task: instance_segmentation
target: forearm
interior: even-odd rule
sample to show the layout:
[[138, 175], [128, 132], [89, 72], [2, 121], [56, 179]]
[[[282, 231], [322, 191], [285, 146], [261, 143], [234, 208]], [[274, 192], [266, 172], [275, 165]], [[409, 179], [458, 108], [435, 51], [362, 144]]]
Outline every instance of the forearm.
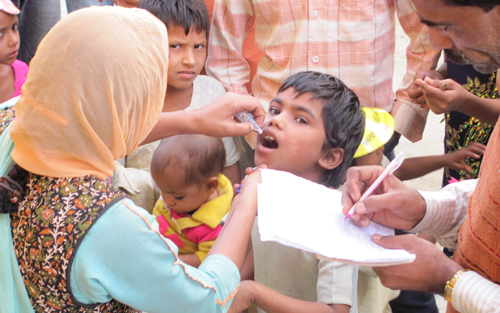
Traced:
[[188, 111], [176, 111], [174, 112], [167, 112], [161, 113], [160, 117], [158, 121], [150, 133], [146, 138], [141, 144], [141, 145], [149, 143], [166, 138], [171, 136], [189, 133], [192, 133], [192, 129], [194, 121], [194, 117], [192, 113]]
[[407, 71], [398, 89], [395, 94], [395, 100], [392, 114], [395, 120], [395, 130], [409, 140], [415, 142], [420, 140], [425, 126], [428, 109], [423, 109], [420, 105], [414, 104], [408, 95], [408, 87], [413, 83], [416, 72], [420, 70], [430, 70], [435, 69], [441, 52], [433, 49], [429, 43], [427, 27], [421, 23], [415, 12], [411, 8], [411, 2], [408, 0], [398, 1], [396, 8], [396, 12], [403, 29], [410, 39], [410, 42], [406, 50]]
[[183, 261], [185, 263], [191, 266], [198, 268], [201, 263], [197, 255], [195, 254], [189, 254], [185, 255], [179, 255], [179, 259]]
[[254, 259], [253, 250], [252, 248], [246, 257], [240, 273], [241, 278], [242, 282], [244, 280], [254, 280]]
[[491, 125], [495, 125], [497, 121], [500, 114], [500, 99], [488, 99], [480, 97], [468, 92], [466, 97], [460, 104], [455, 110], [476, 118]]
[[[206, 64], [206, 71], [208, 75], [217, 79], [223, 84], [227, 91], [243, 94], [248, 94], [248, 90], [244, 85], [250, 81], [250, 68], [246, 60], [243, 55], [243, 43], [251, 29], [253, 24], [254, 14], [252, 1], [239, 1], [217, 0], [214, 5], [214, 11], [211, 29], [210, 30], [210, 40], [209, 51]], [[246, 20], [245, 28], [236, 30], [234, 25], [238, 25], [241, 20]]]
[[423, 232], [431, 234], [437, 238], [441, 245], [452, 248], [456, 245], [458, 235], [458, 231], [466, 216], [469, 199], [477, 184], [477, 180], [467, 180], [462, 182], [449, 185], [442, 190], [437, 192], [420, 192], [426, 203], [426, 213], [423, 219], [410, 231], [416, 233]]
[[325, 313], [340, 312], [345, 313], [349, 312], [350, 306], [341, 304], [329, 305], [324, 303], [303, 301], [286, 296], [265, 286], [258, 283], [253, 283], [252, 293], [255, 300], [255, 304], [264, 311], [270, 313], [303, 313], [308, 312]]
[[[214, 254], [223, 254], [233, 261], [240, 271], [241, 271], [244, 259], [246, 254], [248, 243], [250, 239], [250, 234], [256, 214], [257, 202], [256, 192], [257, 184], [255, 184], [246, 186], [244, 191], [234, 198], [231, 211], [223, 228], [215, 243], [207, 256]], [[255, 190], [248, 190], [251, 188], [255, 188]]]
[[418, 157], [406, 159], [398, 170], [393, 174], [402, 181], [414, 179], [425, 175], [441, 168], [445, 166], [445, 159], [443, 155], [433, 156]]
[[453, 290], [452, 297], [452, 305], [457, 310], [464, 313], [487, 312], [500, 312], [500, 285], [493, 283], [485, 278], [474, 272], [466, 272], [457, 281]]

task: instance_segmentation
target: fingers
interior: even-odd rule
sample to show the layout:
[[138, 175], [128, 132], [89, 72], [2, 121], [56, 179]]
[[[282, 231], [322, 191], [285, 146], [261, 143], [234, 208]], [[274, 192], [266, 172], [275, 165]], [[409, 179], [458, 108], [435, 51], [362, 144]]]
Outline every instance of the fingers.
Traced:
[[411, 235], [391, 236], [382, 236], [378, 234], [376, 234], [372, 236], [372, 241], [378, 245], [387, 249], [402, 249], [406, 250], [410, 248], [412, 246], [409, 244], [410, 238], [411, 236], [416, 237], [415, 235]]
[[347, 213], [352, 206], [360, 199], [362, 194], [374, 181], [379, 175], [383, 172], [384, 168], [379, 166], [364, 166], [360, 167], [352, 167], [348, 169], [346, 176], [346, 181], [343, 186], [342, 193], [342, 200], [343, 212]]
[[251, 167], [247, 167], [245, 170], [245, 174], [248, 175], [252, 174], [255, 170], [262, 169], [266, 169], [269, 167], [265, 164], [261, 164], [253, 168]]
[[244, 136], [248, 134], [253, 131], [253, 127], [251, 123], [240, 123], [228, 122], [230, 123], [229, 128], [230, 126], [230, 131], [227, 133], [233, 134], [230, 136]]
[[266, 114], [264, 110], [260, 104], [259, 100], [251, 96], [241, 95], [234, 100], [237, 100], [238, 108], [238, 112], [246, 111], [252, 113], [256, 122], [260, 125], [264, 122], [265, 114]]
[[480, 143], [473, 143], [471, 144], [464, 149], [467, 149], [475, 153], [484, 155], [486, 148], [486, 146]]

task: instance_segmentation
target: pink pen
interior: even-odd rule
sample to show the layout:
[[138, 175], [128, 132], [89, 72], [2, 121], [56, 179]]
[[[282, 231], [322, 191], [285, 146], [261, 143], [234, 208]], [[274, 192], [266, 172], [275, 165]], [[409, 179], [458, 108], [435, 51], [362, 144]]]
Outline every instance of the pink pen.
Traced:
[[[390, 163], [382, 173], [368, 189], [361, 197], [359, 201], [358, 202], [365, 200], [382, 182], [387, 176], [391, 175], [394, 171], [400, 167], [404, 160], [404, 155], [403, 153], [399, 153], [397, 157], [392, 161]], [[350, 209], [346, 215], [344, 220], [346, 220], [351, 217], [354, 213], [354, 208], [356, 204], [354, 204], [351, 209]]]

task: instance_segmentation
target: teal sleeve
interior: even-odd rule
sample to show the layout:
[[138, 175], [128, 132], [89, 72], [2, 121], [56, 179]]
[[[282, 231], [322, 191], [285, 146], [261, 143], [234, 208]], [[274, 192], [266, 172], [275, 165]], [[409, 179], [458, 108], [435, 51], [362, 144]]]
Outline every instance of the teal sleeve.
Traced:
[[138, 207], [131, 200], [124, 200], [113, 206], [96, 222], [82, 242], [76, 253], [70, 277], [71, 287], [76, 300], [86, 304], [104, 302], [114, 299], [138, 310], [150, 312], [226, 312], [229, 308], [233, 297], [239, 284], [240, 276], [237, 268], [231, 260], [222, 255], [213, 255], [207, 258], [198, 269], [188, 266], [177, 258], [177, 247], [169, 240], [160, 235], [155, 217]]

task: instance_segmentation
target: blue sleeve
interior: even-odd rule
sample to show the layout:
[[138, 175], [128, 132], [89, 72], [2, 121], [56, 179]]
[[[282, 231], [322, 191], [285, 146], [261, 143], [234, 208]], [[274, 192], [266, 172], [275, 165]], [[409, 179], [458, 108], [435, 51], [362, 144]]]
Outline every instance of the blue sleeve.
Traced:
[[177, 258], [177, 247], [169, 240], [159, 234], [155, 217], [138, 207], [131, 200], [125, 200], [114, 205], [96, 222], [82, 242], [76, 253], [70, 277], [71, 288], [76, 299], [85, 304], [104, 302], [114, 299], [138, 310], [150, 312], [227, 312], [240, 281], [239, 271], [232, 261], [223, 255], [213, 255], [206, 259], [198, 269], [186, 265]]

